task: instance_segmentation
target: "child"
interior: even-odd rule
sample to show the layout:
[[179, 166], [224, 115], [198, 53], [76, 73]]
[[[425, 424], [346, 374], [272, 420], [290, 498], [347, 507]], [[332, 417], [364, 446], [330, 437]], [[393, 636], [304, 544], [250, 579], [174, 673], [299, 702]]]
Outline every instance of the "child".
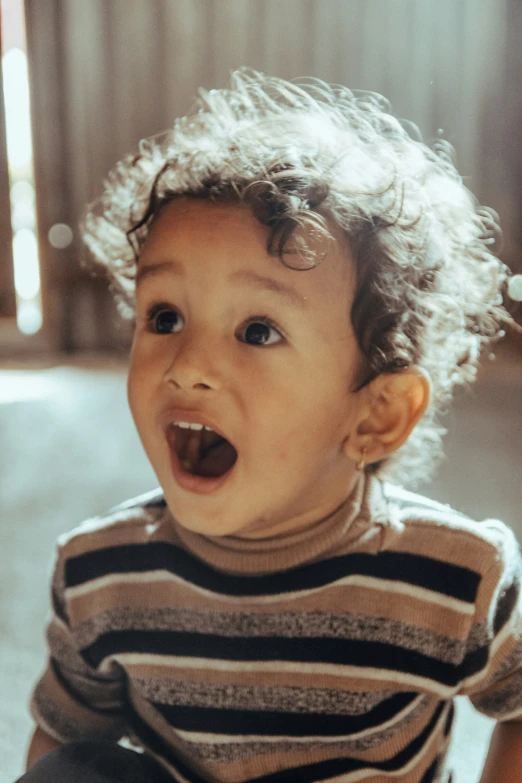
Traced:
[[399, 486], [430, 475], [440, 452], [442, 429], [437, 419], [456, 386], [473, 382], [482, 348], [499, 337], [510, 318], [502, 304], [510, 273], [489, 250], [498, 228], [495, 213], [478, 207], [454, 167], [451, 147], [439, 140], [432, 150], [409, 134], [381, 97], [315, 82], [300, 86], [243, 69], [233, 74], [230, 89], [202, 94], [195, 114], [177, 121], [171, 133], [141, 143], [138, 155], [125, 159], [109, 177], [104, 196], [86, 215], [86, 243], [111, 275], [122, 313], [136, 323], [128, 381], [129, 403], [139, 435], [162, 487], [86, 522], [60, 539], [53, 583], [53, 617], [48, 630], [50, 661], [32, 696], [32, 712], [37, 723], [24, 782], [207, 781], [426, 783], [451, 779], [445, 759], [451, 734], [454, 696], [466, 693], [481, 712], [499, 720], [483, 781], [522, 781], [522, 619], [519, 606], [520, 558], [514, 534], [500, 521], [477, 522]]

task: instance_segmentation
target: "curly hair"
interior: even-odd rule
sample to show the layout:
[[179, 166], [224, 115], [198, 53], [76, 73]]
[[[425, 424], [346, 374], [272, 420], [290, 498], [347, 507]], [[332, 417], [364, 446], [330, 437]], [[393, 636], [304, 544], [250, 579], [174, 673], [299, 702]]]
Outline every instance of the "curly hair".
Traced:
[[361, 387], [382, 373], [396, 373], [412, 367], [424, 368], [432, 379], [432, 403], [404, 446], [385, 460], [367, 467], [384, 479], [413, 484], [430, 476], [441, 457], [444, 429], [438, 420], [449, 404], [455, 387], [474, 381], [483, 347], [503, 336], [502, 326], [512, 320], [502, 302], [510, 270], [494, 255], [492, 247], [501, 235], [495, 211], [478, 205], [455, 168], [453, 146], [439, 137], [431, 147], [424, 143], [416, 126], [392, 116], [389, 101], [375, 93], [357, 91], [311, 79], [289, 82], [243, 68], [232, 73], [228, 89], [201, 91], [192, 113], [177, 120], [169, 132], [141, 141], [137, 154], [125, 157], [106, 178], [104, 195], [90, 206], [82, 222], [84, 238], [94, 257], [94, 265], [102, 265], [108, 273], [121, 316], [132, 319], [135, 311], [135, 277], [141, 249], [162, 205], [180, 196], [244, 203], [268, 230], [267, 252], [292, 269], [303, 271], [323, 261], [304, 243], [302, 228], [308, 228], [316, 238], [330, 237], [329, 225], [335, 224], [344, 232], [355, 257], [357, 280], [351, 319], [368, 370]]

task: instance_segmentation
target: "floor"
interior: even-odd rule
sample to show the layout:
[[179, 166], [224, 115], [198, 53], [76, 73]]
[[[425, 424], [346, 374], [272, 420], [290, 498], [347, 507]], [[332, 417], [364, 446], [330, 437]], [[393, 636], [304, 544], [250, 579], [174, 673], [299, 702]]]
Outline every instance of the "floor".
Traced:
[[[43, 630], [49, 606], [48, 583], [56, 536], [88, 516], [99, 513], [123, 499], [158, 485], [143, 453], [128, 411], [125, 393], [125, 367], [122, 362], [85, 356], [80, 362], [60, 360], [28, 364], [13, 362], [0, 366], [0, 429], [2, 436], [0, 475], [3, 518], [0, 528], [0, 544], [3, 557], [0, 572], [0, 783], [11, 783], [21, 773], [32, 724], [27, 707], [31, 689], [42, 668], [45, 656]], [[522, 356], [505, 355], [487, 365], [473, 391], [459, 395], [452, 413], [445, 420], [450, 432], [445, 443], [448, 457], [434, 483], [419, 490], [479, 519], [496, 515], [511, 524], [522, 542], [520, 460], [522, 453]], [[477, 783], [492, 727], [491, 722], [476, 713], [466, 700], [459, 700], [457, 726], [453, 754], [457, 783]]]

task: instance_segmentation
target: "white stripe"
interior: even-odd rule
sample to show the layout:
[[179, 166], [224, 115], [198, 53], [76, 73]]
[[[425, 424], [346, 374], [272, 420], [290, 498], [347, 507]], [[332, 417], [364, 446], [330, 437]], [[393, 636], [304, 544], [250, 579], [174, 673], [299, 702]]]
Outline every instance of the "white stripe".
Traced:
[[217, 671], [241, 672], [250, 673], [254, 672], [291, 673], [318, 675], [328, 675], [348, 679], [352, 678], [387, 681], [391, 684], [400, 683], [410, 688], [415, 688], [444, 699], [451, 698], [455, 692], [455, 687], [447, 686], [427, 678], [391, 670], [323, 663], [311, 663], [295, 661], [232, 661], [218, 659], [160, 655], [145, 653], [117, 653], [108, 655], [97, 667], [101, 673], [108, 673], [114, 660], [125, 666], [144, 665], [178, 669], [184, 668]]
[[205, 732], [197, 732], [185, 731], [175, 727], [176, 733], [189, 742], [203, 744], [219, 744], [223, 745], [255, 742], [272, 743], [276, 745], [282, 742], [301, 743], [316, 742], [325, 744], [356, 740], [378, 732], [384, 732], [395, 724], [403, 721], [418, 705], [423, 698], [422, 693], [402, 710], [387, 721], [360, 732], [346, 735], [327, 736], [323, 735], [298, 736], [292, 735], [233, 735], [213, 734]]
[[[474, 603], [469, 603], [428, 589], [408, 584], [408, 583], [361, 576], [354, 576], [353, 583], [369, 589], [379, 590], [386, 593], [392, 593], [406, 595], [424, 602], [430, 603], [444, 607], [465, 615], [472, 616], [475, 611]], [[352, 581], [352, 577], [347, 580]], [[341, 580], [344, 584], [346, 580]]]
[[393, 580], [388, 580], [359, 575], [351, 575], [318, 587], [270, 595], [254, 596], [250, 595], [234, 596], [209, 590], [184, 580], [180, 577], [163, 569], [141, 573], [116, 573], [107, 575], [76, 586], [67, 588], [66, 595], [69, 599], [75, 599], [112, 585], [117, 586], [128, 584], [144, 584], [164, 582], [171, 582], [184, 585], [198, 594], [215, 598], [218, 594], [227, 603], [244, 605], [246, 599], [253, 604], [281, 603], [315, 594], [323, 590], [341, 586], [353, 585], [392, 594], [407, 595], [421, 601], [444, 607], [464, 615], [473, 616], [475, 609], [474, 604], [450, 597], [428, 589]]

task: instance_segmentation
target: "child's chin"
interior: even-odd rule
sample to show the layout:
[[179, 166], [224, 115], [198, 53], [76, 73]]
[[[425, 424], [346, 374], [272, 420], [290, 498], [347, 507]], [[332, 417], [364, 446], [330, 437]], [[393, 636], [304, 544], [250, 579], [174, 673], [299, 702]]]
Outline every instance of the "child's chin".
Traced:
[[173, 515], [179, 525], [189, 532], [209, 537], [241, 536], [244, 531], [247, 532], [250, 526], [248, 520], [240, 519], [233, 521], [227, 513], [216, 515], [216, 517], [198, 515], [197, 511], [181, 508], [177, 502], [174, 509], [169, 505]]

